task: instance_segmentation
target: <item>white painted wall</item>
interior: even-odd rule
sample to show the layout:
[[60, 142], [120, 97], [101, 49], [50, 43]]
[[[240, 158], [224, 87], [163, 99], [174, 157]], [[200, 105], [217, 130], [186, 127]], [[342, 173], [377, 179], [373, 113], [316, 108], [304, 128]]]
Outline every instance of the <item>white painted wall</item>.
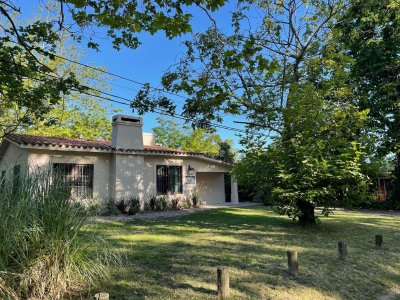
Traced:
[[34, 170], [40, 168], [45, 170], [51, 168], [53, 163], [63, 163], [86, 164], [94, 164], [93, 193], [94, 199], [104, 202], [109, 199], [110, 193], [109, 174], [111, 163], [111, 155], [104, 153], [67, 152], [40, 150], [33, 150], [31, 149], [28, 157], [30, 169]]
[[[223, 172], [230, 172], [230, 167], [224, 164], [209, 161], [200, 158], [159, 155], [138, 155], [126, 153], [116, 154], [89, 151], [51, 150], [30, 148], [26, 149], [10, 144], [4, 153], [3, 157], [0, 161], [0, 170], [18, 162], [23, 167], [29, 165], [32, 170], [40, 168], [49, 169], [55, 163], [94, 164], [94, 171], [93, 194], [95, 199], [99, 199], [104, 202], [110, 199], [116, 200], [133, 196], [138, 196], [145, 200], [152, 195], [156, 195], [156, 165], [169, 165], [182, 166], [182, 175], [183, 193], [170, 196], [172, 197], [190, 195], [196, 190], [201, 191], [202, 197], [209, 203], [225, 203]], [[187, 184], [186, 177], [189, 165], [194, 168], [197, 176], [196, 184]]]
[[0, 171], [6, 170], [12, 168], [15, 164], [20, 164], [22, 168], [27, 165], [28, 157], [28, 152], [11, 143], [10, 143], [5, 151], [4, 155], [0, 158]]
[[143, 132], [143, 142], [144, 146], [154, 146], [155, 144], [155, 134], [153, 133], [149, 133]]
[[110, 180], [112, 187], [112, 191], [111, 198], [115, 200], [128, 199], [128, 198], [138, 196], [143, 200], [145, 187], [144, 174], [144, 161], [143, 156], [135, 155], [117, 154], [113, 154], [113, 160], [112, 169], [110, 173]]
[[200, 200], [206, 201], [207, 204], [216, 204], [225, 203], [225, 196], [224, 177], [224, 173], [200, 172], [197, 175], [197, 186]]
[[[144, 182], [146, 182], [145, 199], [152, 195], [156, 195], [156, 166], [161, 165], [182, 166], [182, 177], [183, 193], [172, 195], [173, 196], [179, 196], [184, 197], [184, 195], [190, 195], [195, 191], [203, 191], [204, 198], [207, 199], [213, 203], [225, 203], [224, 178], [224, 172], [230, 172], [230, 167], [224, 164], [211, 163], [204, 160], [189, 157], [181, 158], [163, 156], [159, 157], [155, 156], [144, 156]], [[196, 170], [196, 184], [188, 184], [186, 181], [186, 177], [189, 165]], [[199, 173], [201, 177], [200, 182], [198, 177]], [[203, 177], [202, 174], [208, 174]]]

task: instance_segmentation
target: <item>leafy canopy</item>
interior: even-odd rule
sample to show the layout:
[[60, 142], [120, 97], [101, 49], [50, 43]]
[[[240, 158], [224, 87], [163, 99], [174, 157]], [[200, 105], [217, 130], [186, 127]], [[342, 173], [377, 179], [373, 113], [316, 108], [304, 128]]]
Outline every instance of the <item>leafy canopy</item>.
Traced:
[[156, 143], [159, 143], [166, 147], [188, 150], [195, 152], [207, 154], [222, 160], [233, 163], [235, 159], [235, 154], [232, 148], [232, 140], [227, 140], [223, 141], [220, 136], [212, 131], [204, 129], [197, 129], [195, 130], [189, 126], [180, 124], [170, 119], [157, 118], [158, 125], [152, 129], [156, 136]]
[[[15, 115], [8, 115], [8, 121], [0, 124], [0, 137], [9, 132], [13, 131], [21, 125], [33, 124], [35, 119], [44, 119], [48, 112], [67, 95], [74, 91], [84, 92], [87, 88], [82, 86], [76, 78], [75, 74], [71, 72], [60, 75], [47, 63], [55, 59], [53, 53], [57, 53], [57, 46], [65, 36], [61, 35], [66, 33], [77, 42], [85, 42], [87, 46], [99, 50], [99, 45], [95, 38], [97, 31], [104, 31], [116, 50], [123, 46], [133, 49], [139, 46], [140, 42], [137, 35], [142, 32], [153, 34], [159, 31], [163, 31], [169, 39], [191, 31], [190, 20], [192, 16], [188, 11], [188, 7], [194, 5], [204, 10], [215, 10], [224, 4], [224, 0], [202, 0], [198, 1], [186, 0], [172, 1], [168, 0], [152, 1], [147, 0], [140, 2], [128, 0], [111, 1], [105, 0], [55, 0], [42, 7], [46, 10], [41, 18], [27, 23], [19, 22], [23, 15], [18, 0], [0, 1], [0, 20], [1, 24], [0, 39], [0, 80], [1, 84], [0, 103], [0, 117], [5, 121], [9, 108], [19, 112]], [[27, 85], [27, 81], [35, 82]]]
[[[192, 39], [185, 43], [187, 51], [178, 64], [166, 72], [161, 81], [168, 91], [186, 93], [189, 97], [184, 107], [184, 115], [201, 127], [211, 127], [211, 120], [222, 122], [224, 113], [244, 117], [248, 134], [241, 140], [249, 154], [237, 168], [238, 178], [245, 178], [246, 182], [257, 184], [256, 189], [269, 189], [281, 210], [305, 223], [315, 223], [314, 209], [317, 205], [328, 206], [338, 203], [332, 199], [350, 199], [349, 186], [359, 184], [360, 190], [365, 187], [361, 166], [364, 152], [359, 135], [365, 121], [367, 111], [359, 111], [352, 98], [353, 87], [349, 71], [353, 62], [339, 41], [340, 34], [336, 28], [338, 21], [347, 8], [342, 0], [316, 0], [302, 1], [298, 0], [268, 1], [238, 1], [236, 10], [231, 13], [231, 28], [219, 26], [217, 19], [204, 33], [194, 34]], [[145, 90], [133, 105], [139, 107], [147, 99]], [[160, 106], [170, 109], [164, 98]], [[262, 179], [249, 177], [261, 175]], [[243, 169], [251, 175], [242, 174]], [[254, 170], [266, 170], [259, 173]]]

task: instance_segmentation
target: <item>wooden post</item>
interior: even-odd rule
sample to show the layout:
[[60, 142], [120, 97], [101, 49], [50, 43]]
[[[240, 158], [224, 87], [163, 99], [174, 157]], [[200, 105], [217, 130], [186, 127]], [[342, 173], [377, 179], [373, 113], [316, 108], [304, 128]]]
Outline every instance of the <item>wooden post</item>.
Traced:
[[109, 294], [107, 293], [98, 293], [96, 294], [95, 295], [95, 299], [98, 300], [109, 300]]
[[297, 251], [287, 251], [288, 265], [289, 274], [293, 276], [297, 276], [298, 274], [298, 267], [299, 269], [298, 260], [298, 256]]
[[217, 281], [218, 297], [221, 299], [228, 299], [229, 295], [230, 297], [229, 278], [229, 271], [227, 268], [223, 267], [219, 267], [218, 269], [217, 267]]
[[376, 235], [375, 238], [375, 243], [376, 247], [381, 247], [383, 242], [383, 236], [381, 235]]
[[337, 243], [339, 244], [338, 245], [339, 257], [341, 260], [345, 260], [347, 255], [347, 246], [345, 242], [341, 241]]

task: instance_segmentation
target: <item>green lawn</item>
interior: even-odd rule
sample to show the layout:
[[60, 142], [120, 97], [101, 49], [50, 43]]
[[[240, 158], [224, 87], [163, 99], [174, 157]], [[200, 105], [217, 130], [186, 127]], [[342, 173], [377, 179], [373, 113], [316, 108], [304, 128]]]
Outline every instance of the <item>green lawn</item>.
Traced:
[[[263, 206], [241, 208], [216, 209], [181, 217], [151, 221], [114, 222], [93, 224], [90, 229], [97, 234], [101, 234], [112, 241], [113, 250], [122, 254], [124, 262], [122, 267], [111, 269], [112, 279], [99, 289], [109, 292], [112, 299], [215, 299], [216, 283], [216, 267], [221, 266], [229, 266], [231, 279], [232, 299], [396, 299], [396, 296], [380, 298], [388, 295], [400, 282], [400, 217], [374, 216], [360, 213], [338, 212], [328, 218], [321, 218], [321, 224], [311, 228], [302, 228], [288, 218], [279, 216]], [[286, 254], [287, 249], [297, 250], [299, 254], [300, 270], [299, 276], [295, 278], [288, 276]], [[347, 242], [349, 255], [346, 262], [338, 261], [337, 242], [342, 240]], [[384, 234], [384, 244], [382, 249], [374, 249], [374, 234]]]

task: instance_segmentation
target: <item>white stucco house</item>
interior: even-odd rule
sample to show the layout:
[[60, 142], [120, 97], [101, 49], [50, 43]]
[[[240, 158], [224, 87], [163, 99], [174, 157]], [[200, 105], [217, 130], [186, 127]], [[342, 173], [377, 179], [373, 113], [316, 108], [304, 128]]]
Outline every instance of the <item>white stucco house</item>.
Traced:
[[224, 182], [225, 174], [231, 171], [231, 165], [198, 153], [182, 150], [168, 148], [155, 144], [155, 135], [142, 132], [142, 119], [137, 117], [117, 115], [112, 118], [112, 141], [95, 141], [79, 139], [37, 136], [18, 134], [9, 134], [3, 140], [0, 146], [0, 179], [10, 173], [20, 172], [21, 168], [25, 168], [31, 172], [39, 168], [48, 170], [64, 177], [73, 184], [72, 190], [78, 197], [97, 199], [102, 201], [126, 199], [132, 196], [138, 196], [143, 202], [151, 196], [163, 194], [184, 197], [193, 193], [198, 193], [200, 199], [209, 204], [219, 204], [229, 200], [234, 203], [238, 202], [237, 184], [232, 177], [231, 182], [230, 197], [226, 197], [226, 190]]

